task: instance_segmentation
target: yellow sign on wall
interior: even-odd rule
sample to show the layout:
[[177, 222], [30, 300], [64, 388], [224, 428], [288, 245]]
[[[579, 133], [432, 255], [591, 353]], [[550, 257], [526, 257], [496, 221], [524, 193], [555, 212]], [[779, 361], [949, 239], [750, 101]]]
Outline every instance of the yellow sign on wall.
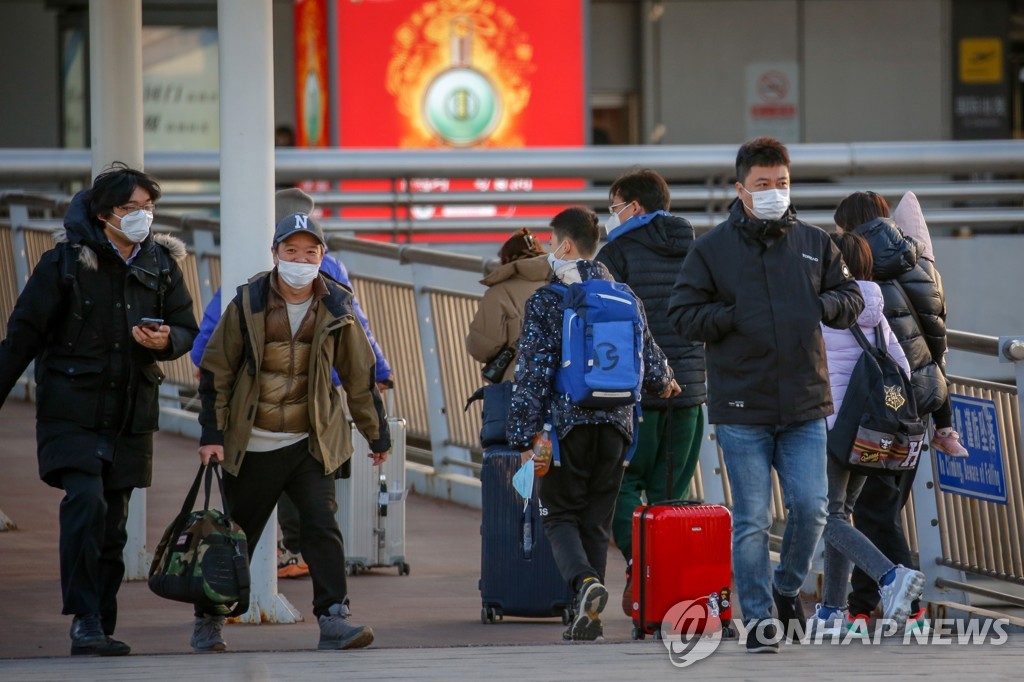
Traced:
[[1001, 83], [1003, 79], [1003, 44], [1001, 38], [961, 38], [959, 48], [959, 78], [962, 83], [975, 84], [986, 84]]

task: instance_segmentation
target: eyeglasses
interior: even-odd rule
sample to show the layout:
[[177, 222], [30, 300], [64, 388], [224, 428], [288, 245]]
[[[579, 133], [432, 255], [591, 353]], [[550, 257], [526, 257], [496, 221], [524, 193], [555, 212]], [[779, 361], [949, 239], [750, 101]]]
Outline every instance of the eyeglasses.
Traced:
[[123, 210], [129, 213], [132, 213], [139, 210], [144, 210], [151, 213], [155, 211], [155, 204], [150, 203], [145, 205], [129, 204], [114, 207]]
[[616, 204], [614, 204], [608, 207], [608, 212], [613, 215], [618, 212], [614, 208], [625, 205], [631, 202], [623, 201]]

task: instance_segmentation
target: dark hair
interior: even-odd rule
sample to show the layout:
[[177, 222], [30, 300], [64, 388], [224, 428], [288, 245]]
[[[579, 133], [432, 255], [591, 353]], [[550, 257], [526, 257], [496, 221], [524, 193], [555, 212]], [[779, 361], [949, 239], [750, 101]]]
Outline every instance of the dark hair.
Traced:
[[596, 252], [600, 235], [598, 215], [590, 209], [585, 207], [570, 207], [557, 214], [550, 223], [555, 235], [558, 240], [571, 239], [579, 250], [581, 257], [588, 259], [593, 257]]
[[617, 195], [623, 200], [627, 202], [637, 201], [645, 213], [669, 209], [670, 201], [670, 194], [668, 184], [661, 175], [650, 169], [633, 170], [621, 176], [613, 183], [609, 192], [609, 199]]
[[844, 232], [842, 233], [832, 233], [831, 238], [838, 248], [853, 277], [858, 280], [872, 281], [873, 256], [869, 245], [866, 239], [852, 232]]
[[99, 174], [94, 180], [91, 191], [90, 210], [90, 216], [104, 216], [112, 214], [113, 209], [122, 205], [129, 201], [136, 188], [141, 186], [150, 196], [150, 201], [157, 202], [162, 194], [159, 185], [152, 177], [141, 171], [130, 168], [122, 162], [114, 162], [110, 167]]
[[865, 192], [854, 192], [843, 199], [838, 206], [834, 214], [834, 220], [839, 227], [844, 230], [850, 230], [880, 217], [890, 217], [890, 210], [888, 204], [883, 196], [871, 191]]
[[773, 137], [763, 136], [748, 141], [742, 145], [738, 151], [736, 159], [736, 181], [743, 184], [752, 167], [757, 166], [771, 167], [784, 166], [789, 169], [790, 161], [787, 148], [780, 142]]
[[506, 264], [524, 258], [534, 257], [543, 254], [544, 250], [530, 230], [524, 227], [516, 231], [501, 247], [498, 254], [502, 264]]
[[[291, 147], [296, 145], [296, 135], [294, 129], [289, 125], [285, 124], [276, 126], [274, 133], [275, 137], [275, 146]], [[287, 138], [287, 140], [278, 145], [278, 137]]]

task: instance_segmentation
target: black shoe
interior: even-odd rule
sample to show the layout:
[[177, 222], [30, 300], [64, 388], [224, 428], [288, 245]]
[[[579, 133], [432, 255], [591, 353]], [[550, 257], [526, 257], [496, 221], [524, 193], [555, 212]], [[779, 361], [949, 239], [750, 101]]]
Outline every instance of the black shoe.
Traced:
[[772, 592], [773, 598], [776, 608], [778, 618], [785, 630], [785, 636], [792, 636], [790, 642], [798, 643], [797, 633], [806, 633], [806, 618], [799, 596], [789, 597], [780, 594], [773, 585]]
[[73, 620], [70, 632], [71, 642], [71, 655], [118, 656], [130, 654], [130, 647], [126, 644], [104, 634], [99, 615], [95, 614], [76, 616]]
[[746, 637], [746, 647], [747, 653], [779, 653], [779, 637], [776, 624], [769, 619], [757, 621], [752, 621]]

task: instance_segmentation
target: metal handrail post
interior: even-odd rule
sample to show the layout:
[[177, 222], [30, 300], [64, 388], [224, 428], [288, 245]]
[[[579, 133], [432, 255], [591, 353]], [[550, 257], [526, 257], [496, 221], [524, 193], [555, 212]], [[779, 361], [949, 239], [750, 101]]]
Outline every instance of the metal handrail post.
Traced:
[[193, 235], [193, 246], [198, 274], [201, 299], [208, 304], [212, 299], [214, 293], [213, 284], [213, 275], [209, 257], [218, 253], [215, 244], [213, 232], [206, 230], [194, 230]]
[[12, 201], [9, 205], [9, 209], [12, 233], [12, 239], [15, 258], [15, 272], [19, 290], [23, 289], [28, 281], [30, 274], [30, 270], [28, 262], [28, 252], [25, 237], [25, 231], [28, 227], [29, 222], [28, 205]]
[[716, 504], [727, 506], [723, 477], [724, 473], [721, 468], [720, 464], [716, 434], [712, 426], [708, 421], [708, 414], [706, 406], [703, 410], [704, 426], [704, 434], [699, 451], [699, 464], [703, 486], [704, 496], [704, 502], [708, 504]]
[[[1018, 415], [1024, 415], [1024, 336], [1015, 336], [1011, 337], [1000, 337], [998, 341], [999, 363], [1010, 363], [1014, 365], [1017, 390]], [[1024, 452], [1024, 433], [1018, 443], [1019, 452]]]

